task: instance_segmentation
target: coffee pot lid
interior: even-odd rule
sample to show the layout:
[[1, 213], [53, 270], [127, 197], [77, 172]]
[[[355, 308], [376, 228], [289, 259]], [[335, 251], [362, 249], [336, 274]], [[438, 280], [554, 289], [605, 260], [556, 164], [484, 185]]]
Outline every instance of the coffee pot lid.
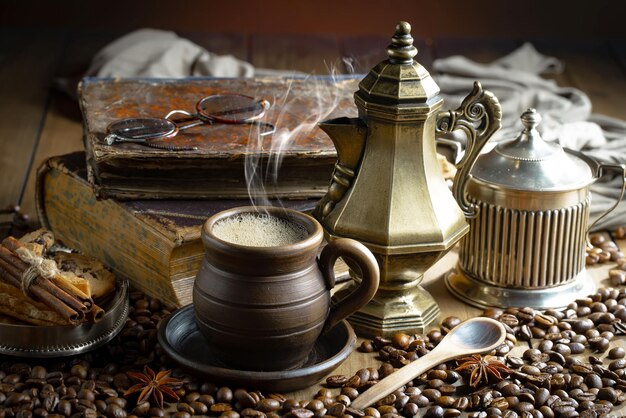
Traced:
[[565, 149], [559, 144], [545, 141], [536, 129], [542, 118], [536, 110], [531, 108], [525, 111], [521, 117], [524, 128], [519, 136], [515, 139], [499, 143], [489, 152], [478, 158], [471, 172], [473, 177], [486, 183], [508, 189], [530, 191], [563, 191], [579, 189], [593, 182], [595, 178], [591, 167], [588, 162], [575, 153]]
[[418, 52], [413, 43], [413, 38], [411, 34], [411, 24], [403, 21], [397, 24], [391, 43], [387, 48], [388, 58], [374, 67], [359, 84], [359, 90], [356, 94], [362, 97], [364, 101], [389, 105], [395, 105], [408, 103], [421, 104], [430, 107], [430, 102], [435, 98], [441, 101], [439, 94], [440, 90], [428, 71], [414, 59]]

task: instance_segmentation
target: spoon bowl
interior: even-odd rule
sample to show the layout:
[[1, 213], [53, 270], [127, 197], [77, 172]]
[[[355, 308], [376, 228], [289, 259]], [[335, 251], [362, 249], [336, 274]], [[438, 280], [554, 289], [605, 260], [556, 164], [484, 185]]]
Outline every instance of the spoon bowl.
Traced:
[[351, 406], [356, 409], [364, 409], [435, 366], [449, 360], [474, 354], [486, 353], [494, 349], [504, 342], [506, 335], [506, 330], [502, 324], [490, 318], [478, 317], [463, 322], [449, 332], [431, 352], [396, 371], [383, 379], [355, 399]]
[[[482, 350], [479, 352], [485, 352], [490, 351], [503, 343], [506, 336], [506, 331], [504, 327], [501, 323], [491, 319], [482, 317], [478, 317], [465, 321], [454, 328], [450, 331], [436, 348], [439, 348], [444, 341], [448, 346], [454, 344], [454, 348], [458, 351], [469, 350]], [[475, 354], [475, 351], [470, 354]]]

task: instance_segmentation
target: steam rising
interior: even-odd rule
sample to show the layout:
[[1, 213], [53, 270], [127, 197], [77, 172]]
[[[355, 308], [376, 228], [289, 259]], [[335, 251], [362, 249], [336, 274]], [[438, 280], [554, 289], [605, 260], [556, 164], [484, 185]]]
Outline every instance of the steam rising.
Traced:
[[273, 134], [263, 137], [254, 131], [250, 132], [249, 140], [246, 148], [245, 165], [245, 176], [249, 198], [253, 206], [283, 206], [281, 200], [269, 199], [270, 191], [277, 190], [280, 184], [279, 173], [286, 152], [293, 148], [298, 140], [307, 136], [317, 129], [318, 123], [329, 118], [330, 114], [335, 110], [342, 96], [341, 92], [335, 83], [337, 76], [334, 68], [329, 71], [330, 76], [321, 78], [310, 75], [303, 78], [307, 81], [314, 84], [315, 105], [307, 109], [308, 112], [297, 127], [288, 129], [287, 118], [288, 113], [302, 98], [292, 92], [293, 77], [289, 80], [286, 92], [280, 97], [269, 98], [273, 108], [281, 109], [276, 120], [267, 120], [275, 124], [276, 130]]

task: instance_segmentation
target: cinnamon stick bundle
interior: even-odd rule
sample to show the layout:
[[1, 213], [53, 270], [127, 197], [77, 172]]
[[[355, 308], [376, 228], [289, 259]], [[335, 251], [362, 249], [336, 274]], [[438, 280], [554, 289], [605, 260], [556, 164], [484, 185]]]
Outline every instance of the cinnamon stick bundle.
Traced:
[[[56, 298], [60, 300], [72, 309], [76, 311], [81, 311], [85, 314], [88, 310], [88, 307], [77, 299], [53, 284], [49, 281], [39, 277], [34, 280], [30, 287], [31, 292], [36, 288], [42, 289], [51, 294]], [[18, 279], [20, 283], [19, 287], [21, 287], [21, 278], [25, 271], [31, 267], [10, 250], [4, 246], [0, 245], [0, 259], [5, 262], [8, 268]]]
[[[51, 293], [34, 284], [29, 289], [32, 294], [48, 306], [71, 324], [76, 324], [84, 319], [84, 312], [75, 310], [69, 307]], [[17, 269], [0, 257], [0, 280], [3, 280], [18, 289], [21, 289], [21, 275]]]
[[18, 289], [23, 289], [24, 276], [29, 274], [27, 270], [32, 269], [31, 264], [41, 263], [44, 268], [36, 272], [45, 275], [45, 278], [38, 274], [27, 284], [29, 292], [68, 322], [74, 324], [86, 319], [91, 322], [98, 322], [104, 315], [104, 310], [94, 304], [93, 299], [60, 274], [53, 262], [49, 266], [45, 265], [46, 261], [42, 261], [39, 254], [34, 254], [19, 241], [12, 237], [8, 237], [1, 242], [0, 249], [0, 279]]

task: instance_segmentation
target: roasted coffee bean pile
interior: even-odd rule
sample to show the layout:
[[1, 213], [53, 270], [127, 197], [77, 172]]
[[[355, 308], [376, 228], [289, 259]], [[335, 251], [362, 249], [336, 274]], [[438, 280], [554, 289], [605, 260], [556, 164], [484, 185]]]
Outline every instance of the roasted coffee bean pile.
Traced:
[[[615, 242], [608, 237], [605, 233], [594, 233], [589, 235], [589, 242], [592, 246], [586, 249], [586, 257], [585, 261], [587, 266], [609, 262], [616, 262], [624, 260], [624, 254], [618, 247]], [[626, 227], [622, 227], [617, 229], [613, 232], [613, 236], [622, 239], [626, 237]], [[624, 281], [618, 284], [623, 284], [626, 282]]]
[[[381, 338], [363, 342], [359, 350], [377, 354], [381, 361], [380, 367], [359, 369], [354, 376], [330, 376], [312, 400], [297, 401], [281, 395], [231, 388], [183, 374], [163, 353], [156, 338], [158, 323], [174, 309], [135, 291], [130, 294], [130, 316], [121, 333], [101, 349], [68, 359], [26, 361], [0, 356], [0, 417], [110, 417], [115, 418], [141, 416], [186, 418], [197, 415], [231, 418], [331, 418], [457, 417], [464, 413], [473, 418], [512, 417], [592, 417], [609, 416], [613, 408], [626, 400], [626, 365], [625, 350], [610, 343], [615, 337], [626, 333], [626, 289], [603, 288], [593, 295], [570, 304], [565, 311], [550, 310], [539, 312], [529, 308], [500, 310], [491, 308], [482, 313], [503, 323], [507, 330], [507, 341], [491, 353], [513, 370], [511, 374], [500, 382], [493, 380], [487, 386], [469, 387], [468, 376], [456, 372], [457, 363], [453, 361], [440, 365], [362, 412], [349, 406], [359, 394], [395, 370], [426, 354], [438, 344], [449, 330], [461, 322], [459, 318], [447, 317], [440, 327], [424, 335], [397, 334], [389, 340]], [[129, 377], [128, 372], [143, 373], [146, 365], [156, 371], [173, 369], [172, 374], [181, 384], [172, 386], [180, 400], [167, 399], [162, 409], [151, 396], [137, 406], [138, 393], [124, 397], [124, 393], [137, 382]], [[509, 353], [519, 342], [529, 345], [517, 357]], [[619, 260], [617, 271], [626, 271], [626, 264]]]

